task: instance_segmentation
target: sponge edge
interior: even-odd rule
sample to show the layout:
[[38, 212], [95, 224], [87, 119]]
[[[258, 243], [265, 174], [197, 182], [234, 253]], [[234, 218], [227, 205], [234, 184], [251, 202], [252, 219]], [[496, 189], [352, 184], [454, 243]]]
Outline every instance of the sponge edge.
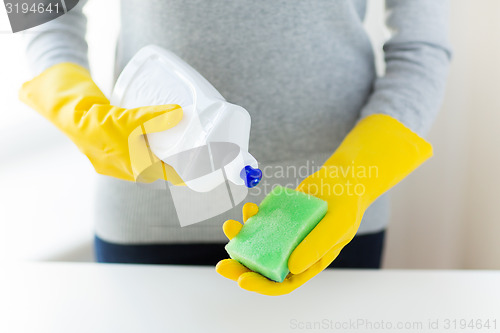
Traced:
[[239, 233], [227, 244], [225, 248], [231, 258], [236, 260], [250, 269], [259, 273], [268, 278], [277, 282], [282, 282], [289, 272], [288, 267], [288, 259], [295, 248], [312, 230], [326, 214], [328, 208], [326, 202], [313, 196], [284, 187], [276, 186], [261, 203], [257, 214], [249, 218]]

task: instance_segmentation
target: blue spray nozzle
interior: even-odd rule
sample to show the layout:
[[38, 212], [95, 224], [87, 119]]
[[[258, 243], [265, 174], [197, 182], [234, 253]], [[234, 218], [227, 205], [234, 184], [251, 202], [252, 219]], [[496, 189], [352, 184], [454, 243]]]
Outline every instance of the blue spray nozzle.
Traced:
[[261, 181], [263, 174], [261, 170], [257, 168], [254, 168], [249, 165], [246, 165], [241, 171], [240, 175], [243, 180], [244, 180], [245, 184], [248, 188], [252, 188], [254, 187]]

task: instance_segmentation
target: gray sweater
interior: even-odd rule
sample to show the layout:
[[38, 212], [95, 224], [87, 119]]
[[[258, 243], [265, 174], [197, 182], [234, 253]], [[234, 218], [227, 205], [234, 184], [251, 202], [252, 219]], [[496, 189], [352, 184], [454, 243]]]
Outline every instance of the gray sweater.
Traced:
[[[266, 170], [266, 183], [250, 191], [247, 201], [259, 202], [274, 184], [295, 186], [306, 176], [305, 172], [281, 172], [294, 167], [312, 172], [330, 156], [359, 119], [368, 115], [381, 113], [391, 115], [419, 134], [425, 136], [441, 104], [450, 57], [450, 50], [447, 38], [448, 0], [386, 0], [387, 24], [394, 34], [384, 46], [386, 69], [384, 77], [376, 77], [373, 50], [363, 24], [366, 7], [366, 0], [257, 0], [253, 1], [233, 0], [123, 0], [121, 8], [122, 26], [117, 50], [116, 76], [140, 48], [149, 44], [157, 44], [174, 52], [195, 68], [213, 84], [228, 101], [243, 106], [252, 116], [250, 151]], [[221, 226], [225, 219], [241, 219], [241, 204], [224, 214], [197, 224], [181, 228], [168, 190], [130, 183], [101, 176], [96, 197], [96, 234], [106, 240], [121, 243], [226, 242]], [[36, 29], [38, 33], [28, 34], [28, 58], [35, 73], [39, 73], [50, 66], [66, 60], [87, 66], [85, 34], [86, 20], [81, 10], [83, 2], [71, 12]], [[366, 212], [357, 234], [375, 232], [386, 228], [389, 216], [388, 198], [384, 194]]]

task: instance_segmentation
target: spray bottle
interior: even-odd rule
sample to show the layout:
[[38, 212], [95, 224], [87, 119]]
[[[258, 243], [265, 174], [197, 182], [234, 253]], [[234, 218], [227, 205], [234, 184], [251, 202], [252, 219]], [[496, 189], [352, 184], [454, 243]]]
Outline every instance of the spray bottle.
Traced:
[[207, 192], [222, 184], [227, 179], [236, 185], [244, 185], [250, 188], [256, 186], [262, 178], [262, 173], [255, 158], [248, 151], [251, 120], [250, 116], [244, 108], [227, 102], [224, 98], [202, 75], [173, 53], [157, 46], [151, 45], [141, 49], [126, 66], [117, 80], [111, 99], [111, 104], [126, 108], [133, 108], [152, 105], [177, 104], [183, 108], [183, 117], [177, 126], [163, 132], [148, 134], [149, 148], [159, 159], [172, 166], [188, 187], [197, 192]]

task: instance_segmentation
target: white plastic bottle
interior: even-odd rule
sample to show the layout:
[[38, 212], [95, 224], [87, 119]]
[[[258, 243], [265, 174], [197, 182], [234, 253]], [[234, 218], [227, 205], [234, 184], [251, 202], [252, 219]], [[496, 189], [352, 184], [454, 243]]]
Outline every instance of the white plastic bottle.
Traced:
[[183, 108], [183, 118], [177, 126], [163, 132], [147, 134], [151, 150], [159, 158], [173, 167], [189, 188], [198, 192], [207, 192], [222, 184], [226, 178], [236, 185], [245, 185], [250, 188], [258, 184], [262, 177], [262, 173], [255, 158], [248, 152], [251, 118], [244, 108], [227, 102], [213, 86], [201, 75], [184, 61], [171, 52], [157, 46], [151, 45], [143, 48], [134, 56], [124, 69], [117, 81], [111, 99], [111, 104], [126, 108], [132, 108], [151, 105], [178, 104]]

